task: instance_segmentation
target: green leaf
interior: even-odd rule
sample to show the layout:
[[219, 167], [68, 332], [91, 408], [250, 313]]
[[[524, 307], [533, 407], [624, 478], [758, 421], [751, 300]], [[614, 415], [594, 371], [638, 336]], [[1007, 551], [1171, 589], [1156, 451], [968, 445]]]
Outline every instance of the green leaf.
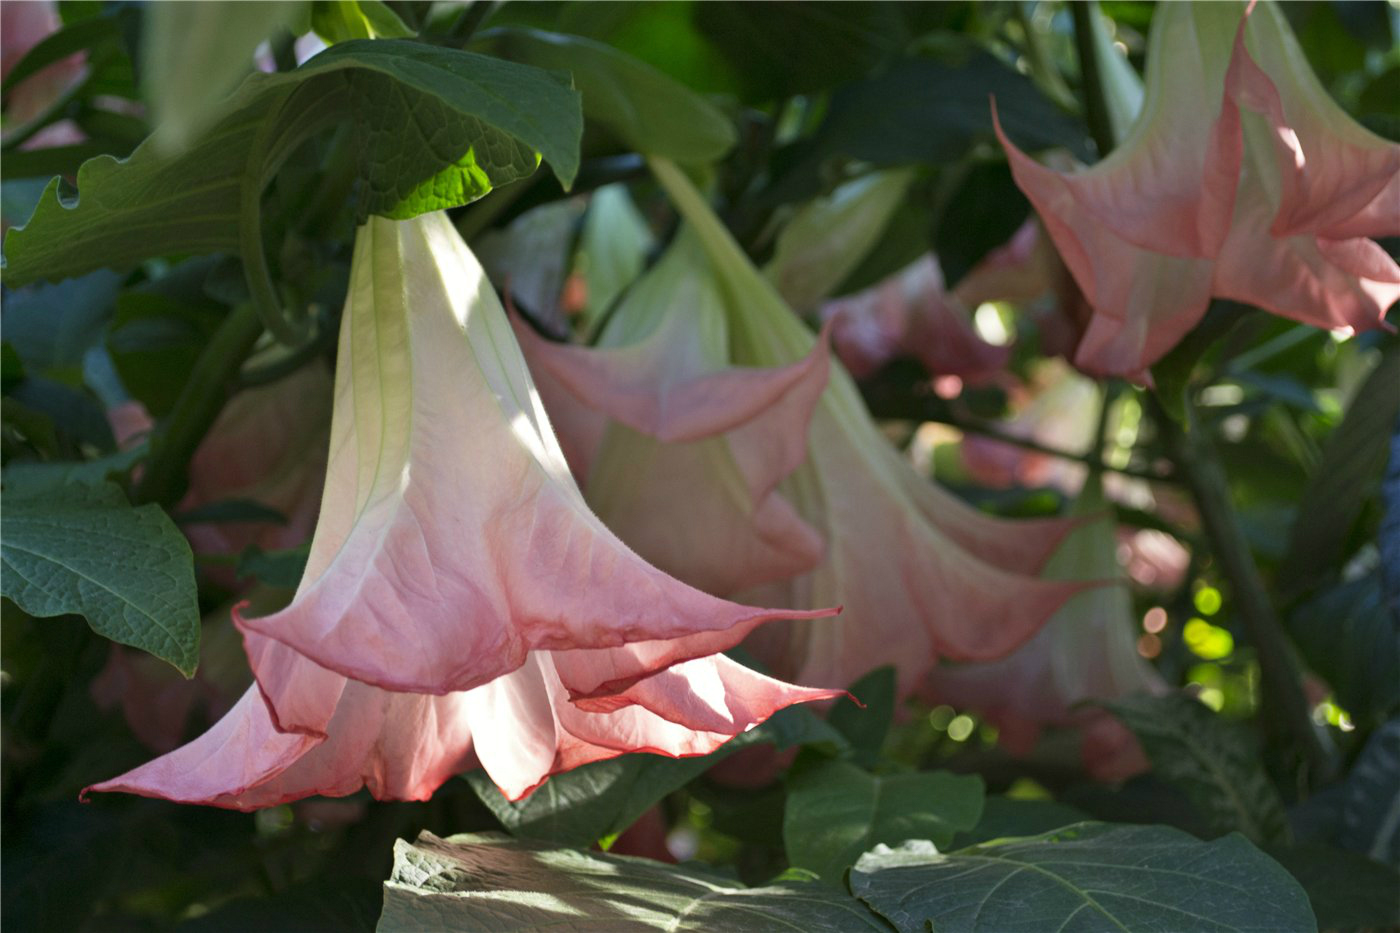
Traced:
[[1347, 556], [1346, 547], [1351, 530], [1367, 502], [1375, 494], [1386, 466], [1390, 434], [1400, 412], [1400, 341], [1391, 341], [1378, 364], [1355, 394], [1352, 403], [1326, 443], [1301, 498], [1285, 556], [1276, 578], [1287, 593], [1296, 594], [1333, 572]]
[[263, 585], [290, 589], [298, 586], [304, 574], [310, 547], [309, 542], [303, 546], [284, 550], [266, 551], [251, 546], [241, 555], [236, 574], [240, 579], [251, 576]]
[[799, 744], [841, 744], [841, 737], [807, 709], [794, 707], [781, 710], [761, 725], [733, 739], [709, 756], [676, 759], [648, 754], [630, 754], [583, 766], [551, 777], [529, 797], [517, 802], [508, 801], [481, 771], [465, 775], [477, 795], [511, 834], [573, 845], [587, 845], [624, 830], [662, 798], [690, 782], [724, 758], [745, 747], [771, 741], [780, 750]]
[[1031, 799], [1015, 799], [1000, 795], [987, 795], [981, 817], [972, 830], [958, 834], [949, 847], [957, 849], [1002, 838], [1043, 834], [1088, 819], [1088, 815], [1079, 809], [1053, 800]]
[[485, 32], [472, 46], [485, 52], [541, 68], [571, 72], [582, 97], [583, 114], [590, 120], [606, 126], [626, 145], [642, 154], [661, 155], [682, 163], [711, 163], [723, 157], [735, 144], [738, 136], [731, 121], [709, 102], [679, 82], [622, 51], [587, 38], [516, 27], [504, 27]]
[[187, 676], [192, 676], [198, 660], [200, 624], [192, 556], [186, 540], [158, 505], [131, 507], [118, 488], [110, 484], [91, 486], [72, 484], [31, 496], [7, 494], [0, 557], [3, 573], [0, 592], [32, 616], [48, 617], [72, 613], [83, 615], [97, 634], [146, 651], [171, 663]]
[[39, 279], [59, 280], [104, 267], [126, 267], [154, 256], [238, 250], [243, 186], [265, 184], [267, 172], [309, 132], [335, 118], [350, 119], [358, 162], [362, 212], [401, 218], [466, 203], [496, 187], [530, 174], [543, 156], [566, 187], [576, 174], [582, 121], [578, 96], [564, 76], [473, 54], [402, 40], [367, 40], [338, 44], [291, 73], [250, 75], [224, 106], [222, 115], [194, 147], [177, 156], [162, 155], [158, 132], [124, 161], [103, 157], [86, 162], [78, 172], [76, 201], [57, 178], [51, 181], [28, 224], [10, 231], [5, 241], [6, 284], [14, 286]]
[[316, 0], [311, 5], [311, 25], [315, 32], [330, 45], [354, 39], [406, 38], [414, 34], [390, 7], [377, 0]]
[[31, 372], [48, 373], [58, 368], [69, 368], [78, 372], [87, 351], [102, 344], [103, 334], [112, 315], [121, 281], [119, 276], [105, 269], [75, 279], [52, 285], [39, 285], [7, 293], [5, 297], [4, 320], [5, 340], [10, 343]]
[[1010, 240], [1029, 214], [1030, 205], [1013, 180], [1007, 163], [998, 161], [976, 163], [971, 168], [940, 214], [937, 228], [934, 233], [933, 245], [946, 282], [951, 286], [955, 285], [990, 252]]
[[984, 790], [980, 776], [962, 776], [943, 771], [875, 776], [848, 762], [835, 761], [804, 771], [791, 780], [784, 818], [784, 841], [790, 863], [814, 871], [829, 883], [840, 884], [845, 870], [876, 843], [900, 843], [911, 838], [932, 840], [938, 845], [949, 845], [956, 833], [974, 828], [982, 813]]
[[205, 347], [217, 328], [222, 315], [158, 294], [129, 291], [118, 297], [106, 341], [108, 353], [126, 391], [146, 408], [153, 418], [164, 418], [172, 411]]
[[1082, 823], [1033, 838], [1008, 840], [943, 854], [926, 842], [913, 842], [892, 850], [882, 846], [862, 857], [851, 873], [851, 890], [901, 931], [937, 930], [942, 933], [984, 930], [1164, 931], [1168, 930], [1253, 931], [1257, 933], [1302, 933], [1317, 929], [1305, 892], [1286, 871], [1237, 834], [1206, 843], [1171, 827]]
[[878, 759], [893, 719], [896, 702], [896, 681], [894, 668], [886, 665], [867, 674], [850, 687], [850, 693], [863, 707], [845, 698], [836, 701], [828, 715], [828, 723], [845, 737], [850, 744], [853, 762], [864, 767], [873, 766]]
[[382, 933], [416, 930], [490, 930], [496, 933], [552, 928], [595, 931], [636, 930], [700, 931], [843, 930], [884, 930], [884, 925], [854, 898], [816, 883], [793, 881], [752, 888], [695, 870], [644, 859], [557, 848], [545, 843], [514, 840], [497, 834], [463, 834], [442, 839], [423, 831], [415, 843], [396, 841], [393, 872], [384, 887], [384, 909], [377, 929]]
[[1325, 930], [1388, 929], [1400, 927], [1400, 871], [1358, 853], [1319, 843], [1293, 847], [1278, 846], [1266, 848], [1266, 852], [1288, 870], [1307, 892], [1320, 928]]
[[198, 3], [156, 3], [145, 7], [142, 46], [143, 88], [157, 125], [163, 129], [162, 143], [174, 152], [184, 148], [216, 118], [218, 104], [252, 68], [254, 51], [260, 43], [290, 25], [302, 14], [304, 3], [285, 0], [274, 2], [251, 0], [204, 0]]
[[1373, 732], [1344, 783], [1345, 793], [1342, 804], [1341, 826], [1336, 839], [1339, 844], [1396, 867], [1400, 867], [1400, 783], [1395, 778], [1400, 772], [1400, 718], [1395, 718]]
[[1249, 736], [1196, 700], [1178, 692], [1164, 696], [1138, 695], [1101, 703], [1140, 739], [1155, 775], [1186, 793], [1213, 832], [1222, 834], [1237, 830], [1255, 842], [1285, 841], [1288, 829], [1282, 801], [1264, 770]]
[[1032, 82], [989, 53], [968, 43], [952, 49], [941, 58], [909, 58], [898, 61], [877, 77], [844, 86], [833, 94], [828, 114], [814, 142], [819, 151], [883, 165], [951, 162], [962, 158], [977, 141], [992, 139], [989, 96], [994, 95], [1003, 127], [1011, 139], [1031, 151], [1060, 145], [1084, 154], [1086, 136], [1081, 124], [1046, 99]]
[[1386, 608], [1382, 588], [1382, 569], [1378, 567], [1357, 579], [1328, 588], [1296, 609], [1288, 618], [1288, 631], [1307, 663], [1333, 687], [1338, 704], [1349, 712], [1355, 722], [1364, 726], [1383, 719], [1400, 710], [1400, 653], [1395, 646], [1400, 644], [1400, 615]]
[[148, 455], [148, 446], [143, 443], [122, 451], [86, 461], [64, 462], [12, 463], [4, 469], [4, 485], [7, 495], [32, 496], [57, 490], [70, 485], [99, 486], [110, 479], [128, 476], [137, 463]]

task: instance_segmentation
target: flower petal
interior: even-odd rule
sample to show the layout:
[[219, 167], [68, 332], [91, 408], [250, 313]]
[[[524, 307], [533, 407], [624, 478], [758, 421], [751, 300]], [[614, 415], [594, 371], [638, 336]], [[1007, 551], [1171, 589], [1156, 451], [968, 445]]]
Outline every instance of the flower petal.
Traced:
[[1333, 240], [1400, 235], [1400, 145], [1375, 135], [1354, 120], [1334, 102], [1313, 72], [1277, 4], [1253, 4], [1237, 35], [1231, 90], [1242, 106], [1262, 114], [1270, 122], [1270, 138], [1281, 188], [1279, 207], [1270, 229], [1275, 236], [1284, 237], [1306, 233]]
[[478, 265], [445, 216], [437, 213], [402, 222], [373, 218], [359, 235], [342, 331], [326, 492], [304, 579], [292, 606], [269, 617], [237, 620], [243, 630], [282, 642], [329, 670], [384, 689], [440, 694], [477, 687], [521, 665], [530, 649], [601, 647], [708, 632], [731, 645], [762, 620], [831, 614], [763, 610], [727, 603], [686, 586], [651, 567], [626, 547], [589, 511], [571, 477], [498, 301]]

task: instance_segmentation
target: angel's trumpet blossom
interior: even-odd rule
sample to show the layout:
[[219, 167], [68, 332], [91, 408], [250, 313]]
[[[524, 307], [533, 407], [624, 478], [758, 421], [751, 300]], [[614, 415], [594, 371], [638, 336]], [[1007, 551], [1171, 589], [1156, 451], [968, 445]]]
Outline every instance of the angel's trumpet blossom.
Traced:
[[[401, 223], [373, 219], [359, 234], [341, 336], [326, 488], [305, 574], [293, 604], [272, 616], [236, 619], [244, 632], [268, 637], [349, 678], [393, 690], [438, 694], [471, 689], [519, 667], [531, 649], [609, 648], [635, 642], [666, 641], [675, 655], [616, 679], [643, 675], [663, 665], [729, 648], [760, 622], [793, 614], [738, 606], [694, 590], [650, 566], [609, 531], [586, 505], [561, 453], [504, 311], [474, 257], [443, 214]], [[602, 683], [571, 683], [576, 693], [591, 693]]]
[[247, 809], [318, 793], [341, 796], [366, 785], [379, 798], [423, 799], [449, 776], [479, 761], [509, 796], [520, 797], [553, 772], [636, 749], [676, 755], [703, 754], [789, 703], [832, 695], [771, 681], [717, 655], [765, 620], [832, 614], [748, 608], [708, 596], [652, 568], [608, 531], [586, 506], [552, 433], [505, 314], [480, 267], [443, 213], [401, 222], [375, 218], [359, 231], [341, 333], [326, 489], [305, 575], [291, 606], [269, 617], [245, 618], [234, 611], [258, 685], [203, 737], [124, 776], [93, 787]]
[[590, 505], [612, 530], [652, 564], [705, 591], [721, 595], [807, 571], [823, 558], [824, 541], [775, 488], [807, 456], [807, 425], [827, 380], [828, 354], [825, 340], [795, 364], [767, 369], [731, 367], [729, 360], [729, 326], [722, 296], [709, 274], [701, 243], [685, 229], [654, 268], [641, 278], [612, 314], [594, 349], [548, 342], [516, 319], [521, 343], [569, 461]]
[[1094, 312], [1074, 359], [1086, 371], [1146, 378], [1145, 371], [1201, 319], [1212, 296], [1244, 302], [1304, 323], [1330, 329], [1359, 330], [1381, 326], [1386, 309], [1400, 296], [1400, 268], [1370, 237], [1400, 234], [1400, 146], [1377, 137], [1354, 122], [1325, 94], [1275, 3], [1266, 2], [1243, 9], [1240, 3], [1177, 3], [1159, 6], [1149, 45], [1144, 108], [1121, 146], [1092, 168], [1072, 173], [1055, 172], [1029, 159], [998, 130], [1017, 182], [1032, 202]]
[[[967, 660], [1000, 658], [1030, 637], [1062, 603], [1085, 586], [1082, 582], [1044, 580], [1034, 576], [1074, 524], [1063, 520], [1007, 521], [982, 514], [910, 469], [872, 423], [851, 376], [833, 362], [828, 385], [814, 411], [809, 431], [808, 459], [778, 487], [803, 518], [823, 535], [828, 547], [823, 561], [809, 573], [756, 589], [766, 599], [792, 606], [813, 606], [834, 598], [845, 607], [845, 630], [818, 622], [804, 628], [772, 626], [747, 642], [778, 675], [835, 686], [846, 685], [873, 668], [893, 663], [906, 692], [918, 683], [939, 657]], [[673, 164], [655, 158], [653, 172], [703, 244], [730, 315], [734, 359], [742, 365], [770, 367], [789, 365], [810, 353], [815, 340], [751, 263], [695, 188]]]
[[1134, 738], [1099, 707], [1075, 707], [1080, 701], [1113, 699], [1140, 692], [1159, 694], [1167, 691], [1166, 683], [1138, 653], [1131, 601], [1122, 569], [1118, 564], [1115, 528], [1104, 499], [1100, 476], [1091, 473], [1073, 511], [1090, 519], [1074, 530], [1047, 564], [1044, 576], [1056, 579], [1116, 579], [1120, 583], [1079, 594], [1064, 605], [1034, 637], [1011, 655], [990, 663], [943, 666], [928, 679], [928, 693], [931, 700], [976, 711], [997, 726], [1000, 742], [1015, 756], [1029, 755], [1045, 727], [1074, 727], [1082, 729], [1082, 754], [1089, 773], [1108, 779], [1120, 778], [1147, 765]]

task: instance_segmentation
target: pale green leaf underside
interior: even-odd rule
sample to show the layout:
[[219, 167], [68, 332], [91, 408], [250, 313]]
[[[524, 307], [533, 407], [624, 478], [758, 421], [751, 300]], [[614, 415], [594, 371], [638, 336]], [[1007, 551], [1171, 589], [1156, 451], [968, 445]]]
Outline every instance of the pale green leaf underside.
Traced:
[[395, 846], [395, 864], [384, 894], [384, 909], [378, 928], [381, 933], [414, 930], [488, 930], [496, 932], [548, 929], [579, 931], [667, 930], [674, 931], [799, 931], [887, 929], [855, 898], [814, 883], [785, 883], [756, 888], [652, 860], [557, 848], [547, 843], [512, 840], [496, 834], [459, 835], [442, 840], [425, 831], [413, 845], [401, 840]]
[[115, 485], [97, 486], [68, 485], [31, 496], [6, 495], [2, 540], [0, 544], [0, 592], [32, 616], [48, 617], [72, 613], [84, 616], [96, 632], [115, 641], [145, 650], [167, 661], [190, 677], [198, 662], [200, 623], [191, 551], [185, 539], [158, 505], [131, 507]]

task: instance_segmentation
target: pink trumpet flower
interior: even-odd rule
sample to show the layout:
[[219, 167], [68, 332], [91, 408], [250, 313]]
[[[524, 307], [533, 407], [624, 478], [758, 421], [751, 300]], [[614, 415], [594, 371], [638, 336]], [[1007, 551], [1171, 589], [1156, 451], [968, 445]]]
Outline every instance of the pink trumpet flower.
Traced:
[[[828, 685], [845, 685], [877, 666], [895, 664], [903, 690], [913, 689], [940, 656], [965, 660], [999, 658], [1030, 637], [1059, 606], [1086, 585], [1082, 582], [1044, 580], [1034, 576], [1074, 523], [1061, 520], [1007, 521], [982, 514], [911, 470], [872, 423], [853, 381], [842, 367], [832, 364], [828, 386], [812, 414], [807, 459], [778, 487], [801, 515], [827, 542], [826, 556], [813, 571], [755, 589], [765, 600], [792, 606], [815, 606], [834, 599], [845, 605], [844, 628], [814, 621], [801, 628], [781, 624], [756, 633], [747, 643], [779, 676]], [[652, 159], [653, 172], [702, 243], [731, 319], [733, 358], [742, 365], [768, 367], [787, 366], [809, 355], [815, 340], [751, 263], [687, 178], [670, 162]]]
[[718, 655], [765, 620], [828, 616], [832, 611], [763, 610], [729, 603], [694, 590], [646, 564], [609, 532], [584, 504], [547, 421], [504, 312], [477, 262], [444, 213], [399, 222], [374, 218], [358, 234], [341, 334], [326, 489], [305, 575], [290, 607], [260, 619], [234, 612], [257, 683], [219, 723], [191, 744], [91, 790], [126, 792], [249, 810], [314, 794], [345, 795], [365, 785], [380, 798], [424, 799], [448, 777], [478, 761], [508, 796], [518, 799], [554, 772], [630, 751], [702, 755], [784, 706], [833, 694], [772, 681]]
[[1243, 302], [1302, 322], [1329, 329], [1360, 330], [1382, 326], [1385, 311], [1400, 295], [1400, 268], [1370, 237], [1400, 235], [1400, 146], [1377, 137], [1351, 120], [1330, 98], [1312, 73], [1279, 8], [1268, 1], [1243, 11], [1238, 3], [1175, 3], [1158, 6], [1148, 53], [1146, 99], [1138, 120], [1121, 146], [1092, 168], [1064, 174], [1037, 164], [1013, 145], [996, 125], [1018, 185], [1029, 196], [1094, 312], [1074, 361], [1088, 372], [1147, 378], [1145, 371], [1201, 319], [1212, 295]]
[[997, 726], [1001, 744], [1019, 758], [1031, 754], [1042, 730], [1048, 726], [1081, 728], [1081, 752], [1087, 771], [1102, 779], [1121, 779], [1147, 766], [1135, 739], [1101, 708], [1074, 708], [1078, 702], [1094, 699], [1112, 699], [1138, 692], [1161, 694], [1168, 690], [1164, 681], [1137, 653], [1130, 595], [1118, 560], [1114, 525], [1105, 508], [1101, 477], [1092, 473], [1075, 505], [1076, 514], [1096, 517], [1074, 530], [1044, 569], [1046, 577], [1062, 579], [1119, 579], [1120, 585], [1101, 588], [1075, 596], [1028, 642], [1006, 658], [988, 663], [945, 666], [929, 678], [927, 694], [931, 700], [977, 711]]
[[588, 502], [609, 528], [652, 564], [706, 592], [721, 595], [811, 570], [823, 557], [824, 541], [775, 489], [807, 456], [807, 425], [827, 382], [828, 352], [824, 339], [798, 363], [768, 369], [729, 366], [729, 326], [722, 296], [708, 273], [701, 242], [685, 229], [654, 268], [638, 281], [610, 318], [595, 349], [550, 343], [517, 319], [517, 332], [546, 406]]
[[919, 360], [932, 375], [955, 375], [973, 380], [985, 379], [1005, 368], [1010, 348], [989, 344], [974, 330], [970, 312], [956, 294], [948, 291], [936, 257], [929, 253], [884, 281], [864, 291], [824, 304], [821, 317], [834, 323], [833, 338], [839, 357], [855, 377], [862, 378], [872, 373], [894, 356], [911, 356]]

